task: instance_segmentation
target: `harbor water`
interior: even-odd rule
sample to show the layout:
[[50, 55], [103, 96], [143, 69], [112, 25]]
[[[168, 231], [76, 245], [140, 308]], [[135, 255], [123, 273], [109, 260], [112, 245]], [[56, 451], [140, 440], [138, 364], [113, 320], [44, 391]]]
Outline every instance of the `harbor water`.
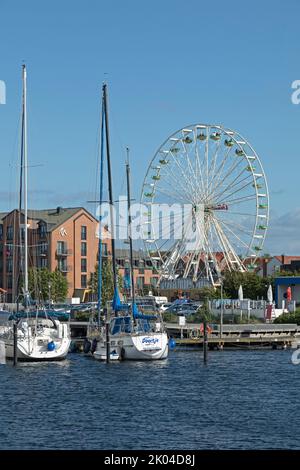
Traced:
[[110, 364], [100, 363], [81, 354], [69, 354], [67, 361], [55, 363], [19, 363], [15, 368], [10, 363], [0, 366], [0, 393], [1, 397], [0, 412], [1, 420], [0, 449], [165, 449], [300, 449], [299, 423], [300, 419], [300, 367], [291, 363], [292, 350], [250, 351], [225, 351], [209, 351], [208, 364], [204, 366], [202, 351], [182, 352], [172, 351], [167, 360], [148, 362], [127, 362]]

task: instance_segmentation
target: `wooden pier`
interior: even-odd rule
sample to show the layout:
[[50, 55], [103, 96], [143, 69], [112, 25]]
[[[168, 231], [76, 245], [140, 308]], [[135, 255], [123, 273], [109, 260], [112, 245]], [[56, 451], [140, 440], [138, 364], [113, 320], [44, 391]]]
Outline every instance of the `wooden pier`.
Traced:
[[[226, 348], [241, 349], [257, 348], [262, 349], [296, 347], [300, 347], [300, 327], [295, 324], [247, 324], [223, 325], [221, 333], [220, 329], [220, 325], [214, 325], [210, 324], [210, 329], [208, 335], [208, 346], [209, 350]], [[176, 343], [175, 349], [188, 349], [203, 348], [203, 328], [201, 324], [186, 324], [183, 328], [175, 323], [167, 323], [166, 326], [169, 337], [174, 339]], [[87, 332], [88, 322], [80, 321], [71, 321], [70, 324], [72, 341], [74, 346], [74, 350], [83, 351], [83, 345]]]
[[[230, 347], [234, 349], [265, 348], [271, 348], [275, 349], [279, 348], [296, 347], [300, 347], [300, 328], [295, 324], [248, 324], [240, 325], [223, 325], [221, 333], [220, 329], [220, 325], [210, 325], [211, 328], [208, 334], [208, 345], [209, 349], [221, 349]], [[203, 332], [200, 324], [188, 324], [183, 327], [176, 324], [167, 324], [168, 334], [175, 340], [177, 349], [186, 349], [203, 348]]]

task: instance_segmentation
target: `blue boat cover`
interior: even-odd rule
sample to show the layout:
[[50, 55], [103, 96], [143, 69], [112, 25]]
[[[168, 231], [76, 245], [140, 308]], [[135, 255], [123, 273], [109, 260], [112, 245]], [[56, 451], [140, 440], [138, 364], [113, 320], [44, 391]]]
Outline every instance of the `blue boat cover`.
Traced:
[[132, 314], [134, 319], [154, 320], [157, 319], [157, 316], [155, 315], [144, 314], [139, 311], [136, 304], [134, 303], [133, 302], [132, 309]]
[[115, 288], [114, 293], [112, 304], [112, 309], [117, 312], [120, 311], [128, 310], [129, 308], [130, 307], [126, 304], [122, 304], [119, 295], [118, 290], [119, 289]]

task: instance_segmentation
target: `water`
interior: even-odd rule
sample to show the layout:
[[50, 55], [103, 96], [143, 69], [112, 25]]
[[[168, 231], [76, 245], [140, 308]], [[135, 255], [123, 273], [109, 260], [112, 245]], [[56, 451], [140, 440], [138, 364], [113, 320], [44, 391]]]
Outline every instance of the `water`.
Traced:
[[202, 365], [202, 352], [172, 352], [167, 360], [150, 362], [126, 362], [107, 365], [78, 354], [69, 354], [67, 361], [56, 363], [20, 363], [15, 369], [9, 364], [0, 366], [1, 381], [0, 386], [1, 406], [0, 449], [178, 449], [300, 449], [300, 410], [299, 403], [300, 367], [291, 363], [291, 351], [220, 351], [210, 352], [207, 366]]

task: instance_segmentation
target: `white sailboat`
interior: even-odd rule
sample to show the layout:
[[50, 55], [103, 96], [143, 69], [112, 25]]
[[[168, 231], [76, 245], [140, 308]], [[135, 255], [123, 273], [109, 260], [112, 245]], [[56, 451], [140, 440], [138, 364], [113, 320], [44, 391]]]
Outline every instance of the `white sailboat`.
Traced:
[[[118, 292], [115, 252], [114, 227], [113, 222], [113, 214], [111, 214], [111, 227], [112, 257], [114, 284], [113, 315], [109, 320], [107, 319], [105, 327], [100, 325], [100, 313], [99, 316], [99, 335], [94, 336], [94, 343], [95, 345], [93, 354], [96, 359], [105, 360], [127, 359], [132, 360], [152, 360], [165, 359], [168, 355], [168, 337], [164, 327], [162, 319], [159, 313], [156, 315], [146, 315], [138, 311], [135, 301], [135, 295], [132, 252], [131, 220], [130, 209], [130, 171], [129, 162], [128, 160], [126, 165], [127, 181], [128, 221], [128, 234], [130, 249], [131, 291], [131, 306], [121, 304]], [[109, 145], [107, 98], [106, 84], [104, 84], [102, 101], [103, 109], [102, 116], [105, 120], [108, 175], [109, 197], [110, 207], [112, 212], [113, 206], [112, 185]], [[102, 280], [99, 271], [99, 288], [101, 293], [101, 284]], [[101, 258], [99, 255], [99, 267], [101, 271]], [[101, 216], [100, 219], [100, 225], [99, 236], [101, 236]], [[102, 198], [102, 194], [100, 194], [100, 205]], [[101, 305], [99, 304], [99, 314]], [[101, 141], [103, 144], [103, 135]], [[103, 155], [103, 146], [101, 154]]]
[[[56, 361], [65, 359], [70, 346], [70, 340], [69, 325], [49, 316], [42, 318], [38, 315], [34, 318], [24, 314], [24, 317], [19, 319], [17, 326], [17, 354], [18, 360], [27, 361]], [[5, 345], [6, 357], [12, 359], [14, 356], [14, 347], [13, 326], [11, 325], [3, 335], [1, 339], [3, 340]]]
[[[71, 340], [70, 337], [69, 323], [61, 323], [58, 319], [48, 315], [46, 311], [42, 312], [37, 310], [32, 312], [29, 307], [28, 259], [28, 217], [27, 194], [27, 174], [28, 170], [27, 149], [27, 122], [26, 99], [27, 91], [26, 87], [27, 81], [26, 67], [23, 64], [23, 75], [22, 124], [22, 133], [21, 176], [20, 180], [23, 184], [24, 198], [24, 212], [21, 208], [21, 202], [19, 207], [20, 217], [24, 218], [23, 224], [20, 227], [24, 232], [23, 269], [24, 267], [24, 290], [23, 288], [25, 307], [25, 311], [12, 316], [12, 320], [8, 322], [8, 326], [2, 329], [1, 339], [5, 345], [6, 358], [14, 358], [14, 340], [13, 323], [17, 323], [17, 356], [19, 360], [34, 361], [47, 361], [60, 360], [65, 358], [68, 352]], [[21, 194], [20, 201], [22, 200]]]

